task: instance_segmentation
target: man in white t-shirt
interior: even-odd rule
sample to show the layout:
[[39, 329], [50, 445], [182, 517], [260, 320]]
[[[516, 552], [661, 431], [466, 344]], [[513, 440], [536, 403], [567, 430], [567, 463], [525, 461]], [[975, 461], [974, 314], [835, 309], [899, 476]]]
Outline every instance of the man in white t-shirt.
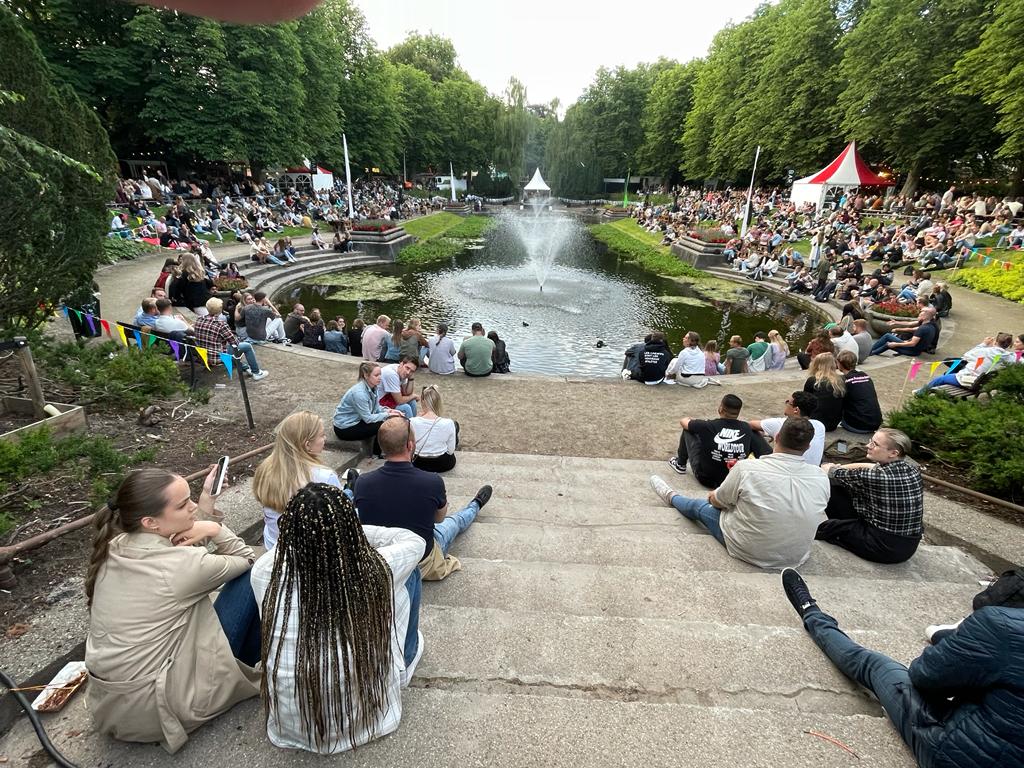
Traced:
[[157, 299], [156, 306], [159, 313], [153, 323], [153, 327], [157, 330], [163, 333], [186, 332], [191, 330], [191, 326], [185, 321], [182, 315], [173, 313], [173, 304], [168, 298]]
[[855, 355], [859, 356], [860, 350], [858, 343], [848, 331], [836, 324], [828, 324], [832, 327], [828, 327], [829, 333], [837, 356], [839, 352], [846, 350], [850, 351]]
[[783, 417], [749, 421], [750, 427], [756, 432], [760, 432], [774, 440], [788, 417], [803, 417], [808, 419], [814, 431], [813, 437], [808, 448], [804, 453], [802, 457], [807, 464], [814, 466], [820, 466], [823, 456], [826, 430], [823, 423], [811, 417], [816, 407], [817, 399], [813, 393], [798, 391], [793, 393], [785, 403]]
[[456, 350], [454, 343], [447, 335], [449, 327], [444, 323], [440, 323], [437, 327], [437, 334], [428, 340], [428, 367], [431, 372], [442, 375], [450, 375], [456, 372], [455, 358]]
[[416, 417], [418, 396], [413, 390], [414, 374], [418, 367], [418, 361], [415, 357], [403, 356], [399, 363], [382, 366], [380, 382], [377, 388], [379, 403], [382, 407], [392, 408], [401, 412], [409, 419]]

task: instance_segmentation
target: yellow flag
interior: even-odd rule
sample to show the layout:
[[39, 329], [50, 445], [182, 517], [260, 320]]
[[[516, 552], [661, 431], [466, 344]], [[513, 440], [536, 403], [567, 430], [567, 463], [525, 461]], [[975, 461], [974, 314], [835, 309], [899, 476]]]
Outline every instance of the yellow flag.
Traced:
[[120, 325], [116, 326], [120, 338], [122, 343], [126, 346], [128, 346], [127, 340], [124, 327]]
[[942, 364], [940, 360], [939, 362], [935, 362], [931, 364], [930, 369], [930, 376], [934, 376], [936, 369]]
[[208, 352], [206, 349], [197, 347], [196, 350], [207, 369], [209, 370], [210, 368], [208, 361]]

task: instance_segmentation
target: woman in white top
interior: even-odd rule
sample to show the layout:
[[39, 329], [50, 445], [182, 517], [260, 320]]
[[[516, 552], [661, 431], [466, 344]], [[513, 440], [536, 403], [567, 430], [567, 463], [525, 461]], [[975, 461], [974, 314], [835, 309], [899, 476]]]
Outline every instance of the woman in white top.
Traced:
[[711, 382], [706, 375], [706, 358], [701, 346], [699, 334], [694, 331], [688, 331], [683, 338], [683, 346], [677, 358], [671, 362], [667, 370], [665, 379], [667, 383], [675, 383], [696, 388], [703, 388]]
[[440, 323], [437, 327], [437, 334], [428, 340], [428, 367], [430, 371], [437, 374], [446, 375], [454, 374], [456, 370], [454, 359], [456, 352], [455, 345], [447, 335], [448, 327], [446, 323]]
[[422, 470], [439, 473], [448, 471], [455, 467], [456, 461], [455, 453], [458, 439], [459, 425], [451, 419], [443, 417], [443, 405], [439, 388], [435, 385], [428, 385], [422, 389], [419, 415], [411, 419], [416, 441], [416, 446], [413, 462], [414, 466]]
[[325, 440], [324, 424], [319, 416], [308, 411], [299, 411], [288, 416], [278, 426], [274, 447], [270, 455], [260, 464], [255, 473], [253, 487], [254, 496], [262, 504], [265, 523], [263, 537], [264, 545], [269, 549], [274, 547], [278, 538], [279, 518], [294, 494], [309, 482], [325, 483], [341, 488], [341, 484], [336, 473], [320, 463], [319, 457], [324, 448]]
[[768, 336], [770, 344], [770, 361], [766, 370], [783, 370], [786, 358], [790, 355], [790, 350], [787, 343], [778, 331], [773, 329], [769, 331]]
[[424, 539], [405, 529], [361, 525], [352, 502], [336, 487], [314, 482], [297, 491], [281, 520], [279, 546], [263, 555], [252, 569], [252, 585], [263, 616], [262, 694], [267, 713], [267, 732], [272, 743], [283, 748], [302, 749], [323, 754], [344, 752], [397, 730], [402, 714], [401, 688], [407, 686], [417, 660], [406, 667], [402, 649], [411, 607], [405, 584], [425, 552]]

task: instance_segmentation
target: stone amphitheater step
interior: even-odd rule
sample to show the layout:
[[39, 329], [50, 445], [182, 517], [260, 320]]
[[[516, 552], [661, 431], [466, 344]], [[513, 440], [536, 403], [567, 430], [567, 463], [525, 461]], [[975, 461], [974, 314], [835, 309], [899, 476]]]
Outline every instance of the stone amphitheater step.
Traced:
[[317, 250], [296, 254], [297, 263], [286, 266], [277, 265], [272, 263], [260, 265], [250, 261], [250, 266], [241, 269], [250, 283], [256, 283], [270, 275], [296, 270], [302, 267], [334, 261], [344, 262], [346, 259], [361, 258], [368, 255], [362, 252], [353, 252], [349, 254], [339, 254], [332, 251], [321, 251]]
[[[445, 480], [452, 505], [466, 502], [484, 482], [493, 484], [496, 492], [474, 525], [453, 544], [463, 568], [444, 581], [424, 584], [421, 625], [426, 639], [425, 654], [410, 689], [403, 694], [403, 719], [398, 732], [344, 757], [346, 765], [375, 767], [432, 762], [445, 765], [550, 766], [693, 765], [723, 767], [840, 765], [854, 758], [816, 733], [838, 740], [858, 753], [857, 765], [901, 768], [915, 764], [874, 700], [840, 675], [809, 640], [782, 592], [779, 576], [732, 559], [717, 542], [656, 498], [647, 485], [648, 474], [658, 471], [684, 493], [705, 493], [690, 476], [675, 476], [660, 462], [463, 452]], [[804, 569], [816, 597], [855, 639], [905, 662], [919, 654], [925, 625], [957, 619], [967, 613], [985, 567], [955, 549], [925, 545], [909, 564], [884, 566], [863, 562], [829, 545], [817, 544]], [[152, 746], [118, 744], [91, 732], [83, 696], [78, 695], [63, 714], [48, 717], [51, 733], [70, 759], [82, 765], [204, 766], [216, 763], [228, 768], [320, 764], [317, 756], [279, 751], [266, 741], [261, 705], [251, 700], [196, 731], [185, 750], [172, 757]], [[241, 484], [223, 503], [236, 527], [261, 519], [258, 508]], [[20, 757], [34, 750], [32, 731], [22, 721], [0, 744], [0, 753]], [[340, 451], [324, 457], [334, 467], [353, 461], [353, 454]], [[371, 470], [381, 464], [364, 459], [359, 466]]]
[[310, 258], [305, 264], [301, 262], [288, 268], [276, 267], [274, 271], [250, 282], [250, 288], [261, 290], [271, 295], [281, 288], [300, 279], [334, 271], [387, 264], [387, 262], [379, 257], [366, 254], [354, 254], [343, 257], [336, 255]]

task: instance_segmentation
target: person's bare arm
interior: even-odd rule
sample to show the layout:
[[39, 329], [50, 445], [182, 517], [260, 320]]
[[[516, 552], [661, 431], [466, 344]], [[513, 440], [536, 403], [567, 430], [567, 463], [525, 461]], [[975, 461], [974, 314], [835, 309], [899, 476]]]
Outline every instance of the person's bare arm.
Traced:
[[684, 430], [688, 430], [688, 426], [691, 420], [688, 416], [680, 419], [679, 423], [681, 428]]
[[439, 523], [443, 522], [447, 515], [448, 505], [447, 502], [445, 505], [437, 510], [435, 514], [434, 522]]
[[748, 422], [751, 428], [751, 429], [757, 432], [763, 432], [761, 420], [751, 420]]

